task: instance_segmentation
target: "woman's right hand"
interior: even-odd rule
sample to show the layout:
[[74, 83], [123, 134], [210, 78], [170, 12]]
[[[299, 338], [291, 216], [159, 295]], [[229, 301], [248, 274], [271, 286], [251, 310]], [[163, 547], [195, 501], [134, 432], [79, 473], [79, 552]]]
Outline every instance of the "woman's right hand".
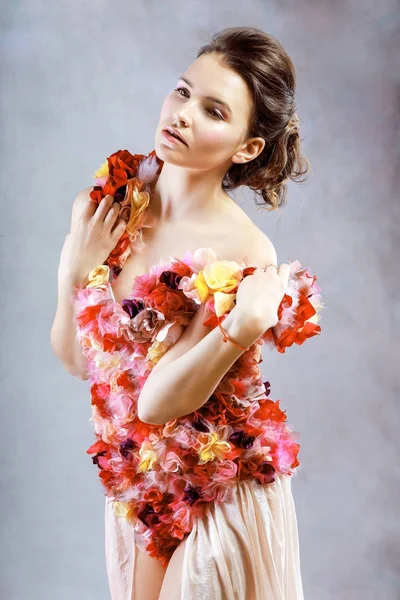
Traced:
[[68, 277], [77, 285], [86, 283], [90, 271], [99, 265], [103, 264], [117, 244], [125, 230], [127, 223], [122, 219], [118, 220], [120, 206], [118, 202], [113, 203], [113, 195], [106, 195], [98, 205], [92, 200], [86, 201], [77, 219], [72, 222], [71, 231], [66, 237], [61, 254], [59, 268], [59, 276]]

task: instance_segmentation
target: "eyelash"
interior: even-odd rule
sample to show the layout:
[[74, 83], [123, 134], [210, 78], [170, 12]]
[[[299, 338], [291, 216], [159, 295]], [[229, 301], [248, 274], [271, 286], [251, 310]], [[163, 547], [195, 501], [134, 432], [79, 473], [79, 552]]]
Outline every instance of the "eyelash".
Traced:
[[[215, 109], [208, 109], [208, 113], [209, 111], [212, 115], [213, 110], [214, 112], [213, 116], [215, 116], [221, 120], [224, 120], [223, 116]], [[174, 88], [174, 91], [179, 91], [183, 90], [187, 91], [187, 88], [181, 87], [178, 87]], [[188, 96], [184, 96], [182, 97], [186, 97]], [[181, 93], [180, 95], [182, 96]]]

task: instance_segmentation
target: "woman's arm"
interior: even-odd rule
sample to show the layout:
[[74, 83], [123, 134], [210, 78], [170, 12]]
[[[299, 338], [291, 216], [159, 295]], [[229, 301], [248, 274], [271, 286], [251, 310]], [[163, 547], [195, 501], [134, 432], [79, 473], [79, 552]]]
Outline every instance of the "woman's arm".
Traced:
[[[202, 304], [178, 340], [161, 358], [149, 375], [141, 391], [138, 403], [138, 415], [142, 421], [155, 424], [162, 424], [181, 416], [193, 412], [205, 404], [229, 369], [244, 351], [238, 348], [229, 341], [225, 342], [220, 327], [212, 329], [202, 324], [208, 317], [205, 304]], [[222, 327], [235, 342], [244, 347], [248, 347], [256, 341], [268, 330], [270, 317], [266, 313], [266, 307], [262, 317], [254, 310], [253, 295], [246, 309], [236, 305], [222, 322]], [[266, 264], [277, 264], [277, 255], [272, 242], [263, 233], [258, 237], [252, 232], [251, 237], [244, 239], [242, 248], [236, 248], [237, 255], [242, 256], [251, 251], [250, 264], [258, 265], [262, 270]], [[272, 319], [276, 317], [276, 311], [271, 311]]]
[[[164, 355], [153, 369], [142, 388], [138, 403], [138, 414], [142, 421], [154, 424], [163, 424], [173, 419], [192, 412], [205, 404], [225, 374], [244, 351], [236, 347], [230, 342], [224, 342], [222, 333], [219, 327], [210, 330], [203, 325], [204, 311], [202, 306], [192, 319], [183, 334], [172, 348]], [[234, 307], [222, 323], [223, 328], [233, 340], [242, 346], [249, 347], [265, 332], [265, 326], [241, 311]], [[172, 359], [173, 353], [177, 354], [178, 358]]]
[[77, 328], [75, 312], [73, 303], [74, 293], [74, 285], [80, 284], [67, 276], [59, 276], [58, 287], [58, 301], [56, 313], [50, 335], [51, 345], [56, 355], [70, 374], [80, 379], [84, 380], [89, 379], [86, 370], [87, 364], [87, 360], [83, 353], [76, 334]]
[[[87, 360], [82, 351], [82, 348], [77, 338], [77, 326], [73, 302], [74, 298], [74, 286], [81, 287], [82, 283], [76, 277], [64, 264], [63, 257], [67, 242], [65, 241], [63, 249], [61, 253], [58, 274], [58, 301], [56, 313], [51, 330], [50, 337], [51, 345], [56, 355], [70, 374], [81, 379], [89, 379], [86, 372]], [[72, 206], [71, 225], [71, 231], [76, 225], [87, 203], [90, 199], [90, 192], [94, 187], [87, 187], [77, 195]]]

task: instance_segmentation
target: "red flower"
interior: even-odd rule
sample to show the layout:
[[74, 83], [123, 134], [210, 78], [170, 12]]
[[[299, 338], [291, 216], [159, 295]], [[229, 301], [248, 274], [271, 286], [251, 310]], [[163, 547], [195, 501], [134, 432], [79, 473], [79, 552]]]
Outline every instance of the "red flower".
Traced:
[[[106, 195], [114, 195], [117, 190], [127, 184], [128, 180], [133, 178], [137, 175], [139, 164], [146, 158], [146, 154], [137, 154], [133, 155], [127, 150], [119, 150], [107, 157], [109, 176], [104, 186], [95, 186], [90, 195], [91, 199], [99, 204]], [[155, 150], [149, 153], [148, 157], [156, 156]]]
[[[95, 185], [90, 193], [90, 199], [98, 205], [106, 195], [112, 195], [116, 201], [126, 205], [122, 207], [124, 216], [130, 219], [131, 206], [133, 206], [130, 196], [134, 187], [140, 193], [147, 184], [136, 177], [139, 171], [140, 162], [148, 158], [155, 157], [158, 165], [156, 176], [160, 173], [164, 162], [157, 157], [155, 150], [151, 151], [147, 156], [144, 154], [136, 154], [132, 155], [127, 149], [116, 151], [107, 158], [108, 168], [108, 177], [104, 185]], [[131, 242], [129, 231], [126, 230], [122, 235], [117, 244], [108, 257], [106, 263], [109, 266], [120, 267], [126, 260]], [[124, 211], [125, 207], [128, 209], [126, 216]]]
[[103, 383], [94, 383], [91, 387], [90, 391], [91, 393], [91, 404], [97, 408], [98, 413], [100, 417], [105, 419], [111, 417], [109, 410], [107, 409], [105, 401], [106, 401], [110, 393], [110, 385]]
[[255, 478], [259, 480], [261, 484], [272, 483], [275, 479], [275, 469], [272, 464], [265, 460], [264, 456], [261, 454], [256, 454], [245, 459], [240, 458], [236, 460], [238, 467], [238, 475], [240, 480], [252, 479]]
[[156, 513], [162, 512], [161, 511], [166, 504], [166, 500], [163, 493], [159, 490], [155, 488], [151, 488], [145, 492], [143, 497], [145, 501], [149, 503], [154, 509]]
[[278, 422], [284, 422], [287, 420], [286, 411], [282, 411], [279, 406], [280, 400], [274, 401], [266, 399], [259, 400], [260, 407], [258, 411], [254, 413], [254, 417], [259, 420], [264, 421], [268, 419]]
[[190, 306], [193, 306], [193, 301], [189, 300], [180, 290], [173, 290], [161, 282], [150, 294], [147, 299], [151, 306], [165, 315], [174, 314], [181, 312], [186, 312]]
[[[262, 339], [265, 341], [273, 341], [277, 349], [280, 353], [284, 353], [287, 347], [290, 347], [294, 343], [301, 345], [308, 339], [320, 333], [321, 329], [320, 325], [307, 321], [316, 314], [316, 310], [304, 294], [300, 291], [299, 296], [299, 303], [296, 312], [296, 323], [284, 330], [278, 337], [274, 328], [270, 328], [263, 334]], [[281, 319], [284, 306], [290, 307], [294, 301], [291, 296], [285, 294], [277, 311], [278, 321]]]
[[94, 443], [87, 449], [86, 453], [91, 454], [100, 453], [98, 452], [108, 451], [109, 447], [109, 444], [105, 443], [104, 441], [100, 439]]

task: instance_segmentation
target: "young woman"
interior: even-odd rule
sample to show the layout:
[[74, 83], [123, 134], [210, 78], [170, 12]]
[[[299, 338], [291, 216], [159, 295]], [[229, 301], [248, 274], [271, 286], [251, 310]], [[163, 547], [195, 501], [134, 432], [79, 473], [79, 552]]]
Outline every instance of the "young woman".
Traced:
[[[277, 210], [285, 201], [287, 180], [296, 180], [307, 172], [307, 162], [301, 155], [295, 103], [295, 68], [278, 40], [256, 28], [232, 27], [216, 33], [185, 71], [163, 103], [155, 136], [155, 150], [163, 169], [151, 183], [151, 198], [143, 231], [143, 251], [131, 253], [112, 284], [113, 304], [121, 306], [131, 294], [133, 280], [142, 291], [157, 263], [177, 257], [186, 288], [194, 298], [206, 283], [210, 292], [212, 285], [202, 269], [194, 289], [185, 269], [201, 262], [208, 250], [212, 255], [202, 264], [215, 265], [217, 256], [225, 269], [245, 263], [255, 268], [242, 281], [222, 327], [205, 326], [210, 305], [203, 302], [187, 322], [182, 321], [173, 344], [160, 356], [141, 388], [132, 433], [117, 459], [135, 461], [136, 471], [148, 475], [146, 511], [135, 512], [133, 503], [106, 500], [106, 554], [112, 600], [299, 600], [303, 598], [296, 517], [290, 481], [298, 462], [294, 453], [299, 449], [282, 423], [287, 418], [267, 396], [255, 364], [261, 360], [256, 341], [279, 322], [278, 309], [288, 287], [290, 265], [278, 264], [273, 242], [254, 224], [226, 191], [244, 185], [258, 193], [267, 210]], [[120, 205], [107, 194], [97, 207], [89, 195], [93, 188], [88, 188], [75, 198], [70, 232], [61, 255], [59, 274], [60, 300], [52, 332], [52, 345], [70, 373], [87, 379], [88, 363], [75, 334], [72, 292], [86, 284], [88, 273], [105, 261], [127, 227], [119, 217]], [[104, 483], [116, 475], [105, 462], [106, 442], [122, 432], [103, 415], [101, 443], [105, 449], [95, 456]], [[214, 293], [214, 302], [230, 302], [232, 287], [225, 286]], [[164, 546], [159, 534], [162, 521], [174, 529], [173, 547], [164, 530]], [[172, 287], [171, 270], [158, 269], [164, 285]], [[190, 479], [188, 455], [196, 458], [197, 478]], [[208, 498], [205, 512], [195, 511], [196, 500]], [[187, 440], [194, 431], [197, 437], [201, 444], [191, 448]], [[136, 435], [147, 426], [149, 430], [141, 446]], [[96, 419], [98, 415], [100, 375], [96, 383]], [[169, 510], [167, 519], [165, 492], [169, 475]], [[266, 405], [274, 405], [266, 426]], [[218, 471], [206, 470], [218, 463]], [[262, 451], [263, 463], [255, 461]], [[153, 501], [160, 493], [160, 504]]]

